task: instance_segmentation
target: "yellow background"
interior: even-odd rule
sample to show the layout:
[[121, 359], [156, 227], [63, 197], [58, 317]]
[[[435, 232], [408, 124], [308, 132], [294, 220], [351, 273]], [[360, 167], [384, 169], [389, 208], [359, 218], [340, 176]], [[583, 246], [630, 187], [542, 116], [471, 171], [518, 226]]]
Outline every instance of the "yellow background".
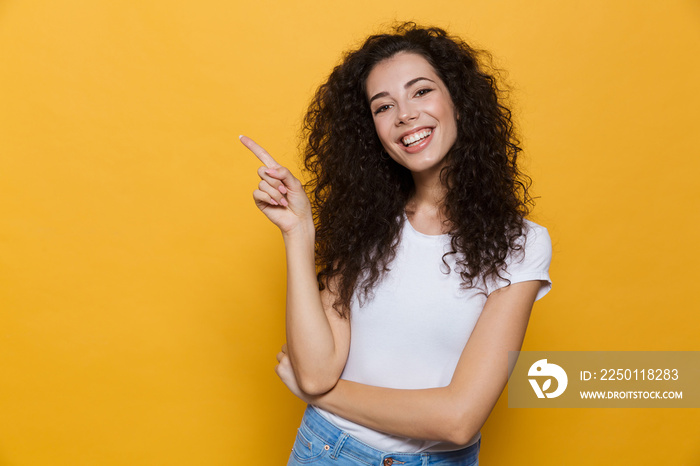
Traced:
[[[283, 163], [296, 168], [299, 121], [315, 87], [323, 81], [343, 52], [394, 19], [410, 19], [441, 26], [492, 52], [513, 86], [513, 103], [538, 204], [533, 219], [549, 228], [554, 244], [553, 292], [536, 304], [524, 350], [697, 350], [700, 321], [697, 302], [698, 224], [700, 3], [696, 1], [432, 1], [272, 2], [154, 0], [113, 2], [89, 0], [40, 1], [0, 0], [0, 465], [280, 465], [286, 463], [303, 407], [274, 376], [275, 355], [284, 341], [283, 314], [285, 279], [281, 235], [254, 207], [251, 194], [257, 183], [257, 161], [236, 140], [241, 133], [254, 137]], [[484, 428], [481, 461], [483, 465], [700, 464], [698, 409], [510, 410], [504, 395]]]

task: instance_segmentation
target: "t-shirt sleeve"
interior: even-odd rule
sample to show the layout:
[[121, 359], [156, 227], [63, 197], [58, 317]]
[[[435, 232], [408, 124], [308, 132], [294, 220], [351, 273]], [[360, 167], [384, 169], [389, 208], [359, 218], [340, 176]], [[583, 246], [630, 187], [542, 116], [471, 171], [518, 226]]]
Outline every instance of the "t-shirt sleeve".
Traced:
[[512, 252], [506, 260], [506, 271], [501, 273], [502, 278], [488, 279], [486, 285], [488, 294], [509, 284], [533, 280], [541, 280], [541, 286], [536, 296], [536, 300], [542, 299], [550, 290], [552, 285], [549, 272], [552, 255], [552, 246], [550, 237], [546, 228], [532, 222], [526, 221], [527, 228], [524, 237], [524, 248], [519, 251]]

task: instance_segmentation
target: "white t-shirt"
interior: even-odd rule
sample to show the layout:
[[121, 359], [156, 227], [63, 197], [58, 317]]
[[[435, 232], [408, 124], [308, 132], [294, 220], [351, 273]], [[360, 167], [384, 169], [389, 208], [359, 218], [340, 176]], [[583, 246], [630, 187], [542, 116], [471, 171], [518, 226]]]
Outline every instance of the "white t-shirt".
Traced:
[[[481, 291], [485, 289], [487, 294], [508, 284], [505, 280], [490, 280], [480, 289], [461, 289], [461, 277], [455, 271], [455, 255], [449, 255], [446, 259], [452, 270], [448, 275], [442, 259], [444, 253], [450, 250], [450, 235], [427, 235], [417, 232], [406, 218], [395, 258], [389, 266], [391, 271], [386, 274], [374, 290], [374, 296], [360, 305], [354, 297], [351, 304], [351, 341], [348, 360], [340, 378], [369, 385], [401, 389], [419, 389], [441, 387], [449, 385], [458, 361], [483, 309], [487, 296]], [[526, 220], [525, 243], [524, 251], [508, 257], [506, 273], [502, 275], [514, 283], [532, 280], [543, 280], [536, 299], [543, 297], [552, 288], [548, 272], [551, 259], [551, 241], [546, 228]], [[445, 451], [459, 449], [476, 442], [480, 436], [480, 432], [466, 444], [461, 446], [437, 441], [411, 439], [375, 431], [318, 408], [321, 415], [339, 428], [378, 450], [401, 452]]]

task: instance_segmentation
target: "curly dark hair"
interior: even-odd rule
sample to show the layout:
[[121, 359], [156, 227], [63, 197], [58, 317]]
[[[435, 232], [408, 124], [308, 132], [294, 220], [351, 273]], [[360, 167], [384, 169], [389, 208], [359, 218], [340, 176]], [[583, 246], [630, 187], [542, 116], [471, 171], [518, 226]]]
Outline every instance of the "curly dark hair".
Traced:
[[365, 89], [366, 78], [375, 65], [401, 52], [417, 53], [429, 62], [448, 89], [458, 115], [456, 142], [446, 156], [446, 165], [439, 174], [447, 189], [443, 210], [449, 225], [452, 250], [444, 255], [456, 254], [456, 264], [465, 288], [480, 286], [482, 278], [501, 276], [507, 255], [522, 248], [518, 241], [524, 230], [524, 219], [534, 203], [528, 192], [531, 179], [519, 171], [516, 162], [520, 149], [509, 109], [503, 104], [504, 92], [478, 59], [484, 55], [491, 64], [491, 54], [474, 49], [462, 40], [434, 27], [425, 28], [410, 22], [394, 26], [392, 33], [370, 36], [359, 49], [349, 52], [316, 92], [304, 119], [303, 136], [304, 165], [308, 173], [307, 191], [310, 195], [316, 224], [316, 255], [319, 287], [322, 291], [332, 280], [337, 297], [334, 308], [342, 317], [348, 317], [353, 294], [358, 291], [358, 299], [366, 298], [389, 267], [394, 257], [404, 219], [403, 212], [414, 190], [411, 172], [388, 157], [376, 133]]

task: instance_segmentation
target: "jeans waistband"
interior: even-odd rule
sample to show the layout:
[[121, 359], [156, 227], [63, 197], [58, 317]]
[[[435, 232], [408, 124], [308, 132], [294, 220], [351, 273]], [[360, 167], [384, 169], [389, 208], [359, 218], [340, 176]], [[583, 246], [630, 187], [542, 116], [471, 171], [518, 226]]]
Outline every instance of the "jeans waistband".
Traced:
[[444, 461], [450, 464], [472, 464], [472, 462], [464, 463], [456, 463], [457, 460], [474, 459], [473, 464], [477, 464], [478, 453], [480, 446], [480, 440], [464, 449], [443, 452], [393, 453], [378, 450], [358, 440], [340, 429], [320, 415], [313, 406], [309, 405], [306, 409], [302, 422], [310, 430], [325, 441], [329, 445], [331, 452], [331, 458], [336, 458], [341, 452], [373, 465], [392, 465], [419, 466], [439, 463]]

